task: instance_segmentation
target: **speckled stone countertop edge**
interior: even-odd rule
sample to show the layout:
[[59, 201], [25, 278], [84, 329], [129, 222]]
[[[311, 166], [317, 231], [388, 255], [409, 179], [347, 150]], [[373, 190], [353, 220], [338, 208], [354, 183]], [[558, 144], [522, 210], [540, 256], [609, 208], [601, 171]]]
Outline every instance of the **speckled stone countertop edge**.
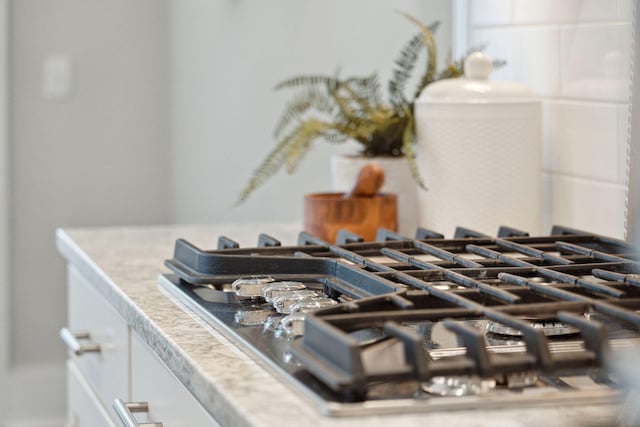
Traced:
[[[212, 416], [222, 425], [232, 425], [242, 427], [254, 427], [253, 423], [246, 419], [244, 411], [228, 400], [224, 392], [217, 390], [205, 373], [200, 371], [195, 363], [189, 360], [189, 355], [179, 347], [125, 294], [73, 240], [63, 229], [57, 229], [56, 234], [56, 245], [58, 250], [67, 260], [71, 264], [87, 278], [94, 287], [111, 305], [126, 322], [158, 356]], [[225, 340], [221, 335], [214, 338]]]

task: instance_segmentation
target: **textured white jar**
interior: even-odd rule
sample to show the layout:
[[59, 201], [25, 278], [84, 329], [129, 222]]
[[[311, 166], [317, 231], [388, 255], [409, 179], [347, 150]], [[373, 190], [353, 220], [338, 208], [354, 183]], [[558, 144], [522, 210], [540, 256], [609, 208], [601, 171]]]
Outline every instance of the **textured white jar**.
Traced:
[[541, 161], [542, 153], [541, 108], [540, 101], [523, 85], [512, 82], [488, 81], [492, 67], [491, 59], [483, 53], [473, 53], [465, 60], [465, 77], [440, 81], [427, 86], [415, 103], [415, 110], [418, 162], [429, 191], [419, 193], [419, 222], [421, 226], [452, 236], [456, 226], [462, 226], [495, 236], [500, 225], [507, 225], [537, 234], [541, 232]]

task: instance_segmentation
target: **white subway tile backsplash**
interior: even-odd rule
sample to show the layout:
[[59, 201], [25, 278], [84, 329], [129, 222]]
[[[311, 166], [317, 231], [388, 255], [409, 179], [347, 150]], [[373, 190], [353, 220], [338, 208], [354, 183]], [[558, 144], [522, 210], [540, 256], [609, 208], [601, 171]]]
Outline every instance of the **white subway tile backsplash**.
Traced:
[[634, 20], [634, 0], [469, 0], [469, 41], [471, 46], [488, 42], [487, 52], [493, 57], [507, 60], [507, 66], [494, 72], [491, 78], [518, 81], [527, 85], [543, 99], [543, 122], [542, 223], [544, 232], [548, 232], [552, 224], [562, 224], [623, 238], [624, 232], [625, 180], [630, 88], [631, 24]]
[[565, 225], [619, 238], [624, 238], [624, 217], [625, 195], [624, 185], [610, 184], [563, 176], [551, 175], [551, 223]]
[[634, 0], [618, 0], [617, 3], [618, 19], [627, 22], [633, 22]]
[[518, 24], [543, 24], [566, 23], [598, 21], [612, 21], [617, 19], [618, 15], [617, 4], [615, 1], [603, 0], [513, 0], [513, 23]]
[[544, 105], [545, 137], [543, 161], [545, 170], [562, 174], [583, 177], [611, 182], [617, 182], [619, 177], [619, 166], [618, 147], [620, 143], [618, 136], [619, 122], [619, 108], [616, 104], [569, 102], [546, 102]]
[[507, 60], [507, 65], [493, 72], [491, 78], [516, 81], [523, 83], [538, 95], [549, 96], [556, 96], [559, 92], [559, 29], [552, 27], [528, 27], [524, 28], [482, 28], [473, 30], [470, 35], [471, 46], [488, 42], [487, 52], [491, 57]]
[[469, 12], [470, 22], [472, 26], [502, 25], [510, 23], [511, 21], [512, 0], [469, 0]]
[[601, 100], [623, 102], [628, 102], [629, 92], [631, 45], [631, 24], [625, 23], [615, 24], [581, 25], [562, 27], [561, 32], [560, 68], [561, 72], [561, 96], [578, 99]]

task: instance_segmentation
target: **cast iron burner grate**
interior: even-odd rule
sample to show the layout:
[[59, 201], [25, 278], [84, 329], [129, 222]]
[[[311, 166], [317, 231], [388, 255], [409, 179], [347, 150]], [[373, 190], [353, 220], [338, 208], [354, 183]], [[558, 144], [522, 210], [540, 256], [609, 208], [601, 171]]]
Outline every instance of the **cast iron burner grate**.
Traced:
[[[416, 396], [417, 390], [443, 396], [486, 394], [488, 389], [521, 389], [535, 384], [571, 390], [564, 379], [586, 375], [596, 383], [615, 390], [615, 382], [609, 374], [611, 349], [637, 344], [640, 336], [640, 265], [635, 248], [625, 241], [556, 225], [548, 236], [536, 237], [510, 227], [501, 227], [496, 238], [459, 227], [453, 239], [444, 239], [441, 234], [419, 228], [414, 239], [381, 229], [375, 242], [364, 243], [359, 237], [341, 230], [335, 246], [301, 231], [297, 246], [282, 246], [277, 239], [262, 234], [257, 248], [241, 248], [232, 239], [220, 237], [217, 250], [204, 251], [183, 240], [176, 241], [174, 258], [165, 263], [180, 279], [171, 283], [189, 300], [199, 299], [198, 288], [211, 291], [206, 300], [195, 303], [212, 314], [223, 305], [244, 305], [246, 309], [233, 317], [237, 327], [244, 318], [259, 320], [245, 325], [263, 325], [274, 313], [254, 302], [237, 301], [228, 285], [242, 276], [265, 275], [279, 281], [302, 280], [339, 303], [304, 315], [302, 336], [287, 340], [287, 354], [295, 369], [284, 369], [314, 390], [323, 389], [323, 398], [340, 402], [358, 402], [379, 398], [380, 390], [391, 384], [399, 385], [386, 398], [404, 387], [410, 390], [401, 396]], [[249, 339], [237, 332], [238, 337], [259, 353], [266, 328]], [[554, 327], [545, 330], [542, 323]]]

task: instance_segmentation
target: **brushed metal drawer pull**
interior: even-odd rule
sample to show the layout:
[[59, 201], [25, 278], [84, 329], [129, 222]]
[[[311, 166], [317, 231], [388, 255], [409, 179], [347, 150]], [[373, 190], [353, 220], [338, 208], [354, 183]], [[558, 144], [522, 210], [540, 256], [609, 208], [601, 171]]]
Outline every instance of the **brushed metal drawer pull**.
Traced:
[[148, 404], [147, 402], [124, 402], [118, 398], [113, 402], [113, 408], [120, 419], [124, 427], [163, 427], [163, 423], [159, 422], [147, 423], [138, 423], [133, 414], [134, 413], [145, 413], [149, 411]]
[[100, 352], [100, 345], [92, 343], [81, 344], [78, 340], [86, 340], [91, 338], [89, 332], [72, 332], [67, 328], [62, 328], [60, 331], [60, 336], [62, 340], [66, 345], [76, 356], [80, 356], [85, 353], [96, 352]]

